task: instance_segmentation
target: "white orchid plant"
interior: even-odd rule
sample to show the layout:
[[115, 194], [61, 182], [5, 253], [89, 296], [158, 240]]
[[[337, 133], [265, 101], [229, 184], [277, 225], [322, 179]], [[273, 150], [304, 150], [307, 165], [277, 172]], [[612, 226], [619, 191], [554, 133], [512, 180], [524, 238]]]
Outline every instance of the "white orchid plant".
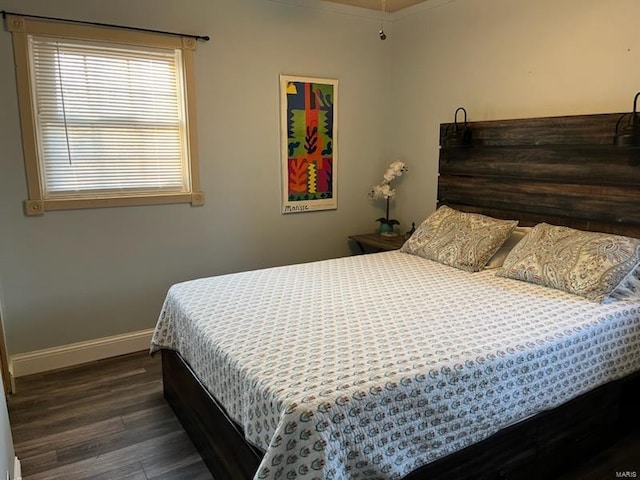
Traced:
[[406, 166], [403, 162], [396, 160], [391, 163], [388, 168], [383, 177], [383, 181], [379, 184], [373, 187], [369, 194], [374, 199], [384, 198], [386, 201], [386, 216], [378, 218], [376, 221], [381, 223], [381, 225], [388, 225], [392, 230], [394, 225], [400, 224], [397, 220], [389, 218], [389, 200], [395, 196], [396, 190], [391, 187], [391, 182], [408, 170]]

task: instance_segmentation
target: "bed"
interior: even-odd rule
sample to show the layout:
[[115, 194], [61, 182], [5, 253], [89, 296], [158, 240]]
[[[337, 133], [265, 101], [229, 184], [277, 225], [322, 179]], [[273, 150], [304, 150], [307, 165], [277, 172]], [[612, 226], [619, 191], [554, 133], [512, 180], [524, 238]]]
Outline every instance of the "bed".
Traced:
[[[410, 240], [402, 250], [212, 277], [174, 285], [168, 293], [152, 342], [152, 351], [161, 350], [165, 394], [217, 480], [268, 479], [552, 478], [573, 460], [606, 444], [639, 421], [633, 398], [640, 393], [640, 301], [631, 297], [597, 302], [580, 295], [495, 274], [507, 266], [470, 272], [416, 253]], [[442, 125], [438, 211], [489, 215], [506, 230], [507, 219], [518, 219], [521, 225], [553, 224], [639, 237], [637, 149], [611, 146], [618, 114], [471, 123], [472, 145], [446, 142], [450, 126]]]

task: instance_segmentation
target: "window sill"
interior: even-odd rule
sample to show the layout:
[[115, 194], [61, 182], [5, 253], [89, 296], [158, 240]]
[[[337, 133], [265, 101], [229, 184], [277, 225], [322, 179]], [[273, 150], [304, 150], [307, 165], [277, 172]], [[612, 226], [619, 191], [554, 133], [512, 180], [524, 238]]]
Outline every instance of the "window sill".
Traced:
[[168, 204], [181, 203], [189, 203], [193, 206], [199, 206], [204, 205], [204, 195], [201, 191], [196, 193], [135, 196], [111, 197], [88, 199], [63, 199], [25, 200], [25, 214], [28, 216], [36, 216], [43, 215], [46, 211], [95, 208]]

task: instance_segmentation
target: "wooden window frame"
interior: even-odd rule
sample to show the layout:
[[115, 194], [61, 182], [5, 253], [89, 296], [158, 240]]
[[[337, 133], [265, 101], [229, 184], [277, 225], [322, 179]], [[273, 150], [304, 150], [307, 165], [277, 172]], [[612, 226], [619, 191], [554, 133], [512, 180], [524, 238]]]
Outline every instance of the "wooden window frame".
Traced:
[[[177, 203], [189, 203], [193, 206], [204, 205], [204, 195], [200, 189], [199, 168], [197, 146], [195, 103], [195, 82], [193, 54], [196, 48], [196, 39], [192, 37], [135, 31], [101, 26], [78, 25], [59, 21], [34, 19], [16, 15], [6, 15], [6, 29], [12, 34], [15, 64], [24, 160], [27, 180], [28, 198], [25, 202], [25, 215], [42, 215], [45, 211], [89, 208]], [[110, 197], [101, 195], [94, 198], [45, 198], [38, 149], [30, 64], [28, 41], [30, 35], [48, 36], [64, 39], [85, 40], [120, 44], [125, 45], [177, 49], [182, 51], [182, 64], [184, 75], [184, 88], [186, 117], [186, 137], [191, 191], [184, 193], [149, 193]]]

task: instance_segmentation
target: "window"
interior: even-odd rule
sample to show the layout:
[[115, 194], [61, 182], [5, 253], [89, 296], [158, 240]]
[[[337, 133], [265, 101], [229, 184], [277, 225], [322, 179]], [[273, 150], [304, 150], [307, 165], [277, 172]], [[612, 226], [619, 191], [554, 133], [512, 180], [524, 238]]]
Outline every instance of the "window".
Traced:
[[13, 36], [28, 194], [25, 213], [38, 216], [48, 210], [165, 203], [203, 204], [204, 198], [199, 188], [193, 95], [193, 54], [196, 42], [194, 38], [38, 20], [9, 15], [6, 22]]

